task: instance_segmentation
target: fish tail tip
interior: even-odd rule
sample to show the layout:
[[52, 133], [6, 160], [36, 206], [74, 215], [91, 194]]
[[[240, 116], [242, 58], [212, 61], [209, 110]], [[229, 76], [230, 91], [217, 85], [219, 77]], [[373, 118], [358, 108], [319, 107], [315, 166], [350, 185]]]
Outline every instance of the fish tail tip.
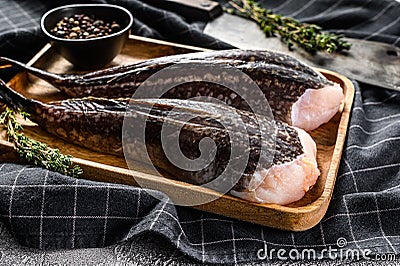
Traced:
[[0, 62], [7, 62], [8, 63], [12, 61], [10, 58], [2, 56], [0, 56]]
[[0, 56], [0, 68], [4, 68], [13, 67], [25, 68], [26, 66], [25, 64], [16, 60], [6, 57], [4, 57]]
[[12, 61], [11, 59], [10, 61], [10, 59], [6, 57], [1, 57], [0, 55], [0, 69], [9, 68], [13, 66], [14, 65]]
[[33, 101], [29, 99], [26, 98], [17, 92], [13, 90], [10, 86], [6, 84], [4, 80], [0, 79], [0, 96], [1, 102], [2, 102], [11, 107], [16, 108], [29, 109], [32, 105]]

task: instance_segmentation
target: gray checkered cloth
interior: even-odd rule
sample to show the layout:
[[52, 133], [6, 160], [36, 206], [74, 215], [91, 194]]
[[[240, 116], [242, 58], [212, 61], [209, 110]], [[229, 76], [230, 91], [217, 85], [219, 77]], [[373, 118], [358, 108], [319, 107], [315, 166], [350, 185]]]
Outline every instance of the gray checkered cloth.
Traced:
[[[318, 225], [307, 231], [294, 233], [272, 229], [182, 207], [174, 207], [166, 196], [159, 195], [164, 200], [157, 200], [140, 188], [75, 179], [39, 168], [5, 163], [0, 165], [0, 215], [18, 242], [24, 245], [48, 250], [95, 247], [101, 247], [127, 240], [139, 234], [150, 233], [163, 237], [181, 252], [199, 261], [222, 263], [237, 263], [245, 261], [257, 261], [257, 251], [267, 245], [269, 249], [284, 249], [288, 252], [294, 248], [298, 250], [314, 248], [320, 256], [327, 258], [328, 254], [320, 254], [322, 250], [329, 247], [336, 248], [338, 238], [346, 239], [346, 249], [370, 249], [373, 255], [380, 253], [398, 254], [400, 249], [400, 154], [398, 150], [400, 143], [400, 95], [393, 91], [385, 90], [366, 84], [354, 83], [356, 91], [346, 145], [343, 155], [332, 200], [325, 216]], [[342, 32], [351, 37], [382, 41], [400, 46], [400, 5], [394, 1], [350, 0], [329, 1], [317, 0], [278, 0], [262, 3], [283, 14], [294, 16], [304, 21], [319, 24], [332, 31]], [[0, 1], [0, 55], [25, 60], [33, 56], [45, 41], [38, 28], [39, 17], [55, 2], [47, 1], [4, 1]], [[137, 19], [134, 33], [218, 49], [230, 47], [225, 44], [201, 33], [199, 24], [188, 24], [177, 15], [167, 11], [154, 8], [138, 1], [106, 1], [123, 5], [131, 10]], [[1, 70], [1, 78], [8, 78], [15, 74], [15, 70]]]

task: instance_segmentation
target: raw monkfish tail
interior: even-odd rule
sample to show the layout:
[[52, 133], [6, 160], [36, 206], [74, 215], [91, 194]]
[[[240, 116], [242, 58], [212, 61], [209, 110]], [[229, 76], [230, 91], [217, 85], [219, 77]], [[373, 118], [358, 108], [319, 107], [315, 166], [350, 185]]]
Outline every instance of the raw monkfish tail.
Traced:
[[[180, 180], [199, 185], [214, 181], [233, 161], [233, 165], [244, 160], [245, 164], [244, 170], [233, 168], [227, 173], [240, 174], [238, 180], [229, 179], [230, 175], [215, 184], [226, 183], [233, 187], [231, 193], [246, 200], [264, 203], [288, 204], [301, 198], [315, 182], [319, 174], [316, 161], [316, 152], [315, 143], [306, 132], [279, 121], [259, 121], [253, 113], [211, 103], [173, 99], [141, 99], [133, 100], [125, 99], [85, 98], [43, 103], [26, 99], [10, 89], [4, 83], [0, 83], [0, 95], [8, 99], [13, 104], [23, 107], [30, 106], [30, 119], [49, 132], [72, 143], [100, 152], [121, 156], [138, 161], [146, 162], [144, 153], [148, 153], [152, 164]], [[167, 144], [175, 138], [179, 139], [179, 148], [186, 157], [192, 160], [199, 158], [203, 155], [199, 147], [202, 140], [207, 138], [212, 140], [216, 146], [215, 158], [211, 158], [209, 154], [205, 154], [204, 160], [213, 159], [206, 167], [194, 171], [184, 169], [170, 161], [162, 144], [161, 131], [166, 126], [174, 129], [173, 134], [167, 134]], [[128, 135], [123, 148], [123, 129], [132, 132], [139, 125], [145, 125], [145, 140], [141, 139], [135, 134]], [[247, 153], [231, 159], [232, 143], [245, 149]], [[274, 137], [261, 135], [264, 127], [275, 130]], [[245, 128], [239, 128], [237, 117], [244, 122]], [[126, 118], [130, 118], [128, 126], [124, 129], [123, 123]], [[248, 140], [249, 148], [244, 143], [235, 140]], [[143, 140], [144, 146], [136, 145]], [[209, 187], [218, 190], [218, 186]], [[262, 146], [267, 151], [263, 153]], [[186, 120], [188, 116], [193, 119]]]
[[[342, 90], [339, 85], [329, 81], [319, 73], [308, 66], [289, 56], [278, 53], [267, 51], [237, 50], [220, 51], [184, 54], [156, 58], [129, 65], [119, 66], [81, 75], [55, 75], [20, 63], [10, 59], [2, 58], [3, 62], [14, 64], [25, 69], [29, 72], [42, 78], [72, 97], [85, 97], [89, 96], [110, 98], [131, 97], [142, 83], [155, 73], [170, 66], [182, 63], [195, 63], [225, 68], [232, 68], [239, 69], [255, 81], [267, 99], [276, 119], [307, 130], [312, 130], [331, 119], [338, 110], [343, 98]], [[249, 110], [249, 106], [243, 99], [243, 95], [238, 95], [231, 90], [219, 84], [199, 81], [186, 83], [173, 88], [163, 96], [167, 98], [187, 99], [199, 96], [214, 97], [219, 99], [233, 107], [244, 110]], [[159, 80], [160, 84], [165, 85], [169, 82], [174, 82], [174, 76], [165, 80]]]

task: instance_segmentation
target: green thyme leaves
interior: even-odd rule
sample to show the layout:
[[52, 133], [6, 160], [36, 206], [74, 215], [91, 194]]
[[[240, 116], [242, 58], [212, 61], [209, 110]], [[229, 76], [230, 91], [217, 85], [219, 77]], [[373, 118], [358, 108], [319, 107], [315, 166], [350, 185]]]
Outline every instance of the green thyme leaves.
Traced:
[[289, 49], [293, 49], [294, 42], [302, 48], [311, 53], [314, 53], [318, 51], [325, 51], [329, 53], [350, 49], [351, 44], [344, 40], [343, 39], [344, 36], [325, 32], [322, 32], [322, 28], [316, 25], [303, 23], [293, 18], [280, 15], [274, 13], [270, 10], [262, 8], [255, 0], [233, 0], [229, 2], [232, 8], [225, 9], [226, 12], [246, 18], [255, 21], [265, 33], [267, 37], [280, 36], [283, 42], [287, 44]]
[[46, 144], [32, 139], [24, 134], [22, 125], [18, 122], [17, 117], [18, 114], [25, 119], [29, 117], [29, 114], [20, 110], [15, 110], [7, 107], [0, 115], [0, 124], [3, 125], [7, 133], [8, 140], [14, 144], [15, 149], [21, 158], [22, 158], [34, 165], [43, 167], [50, 170], [74, 177], [79, 177], [82, 173], [82, 169], [76, 165], [72, 166], [72, 156], [63, 154], [57, 149], [49, 148]]

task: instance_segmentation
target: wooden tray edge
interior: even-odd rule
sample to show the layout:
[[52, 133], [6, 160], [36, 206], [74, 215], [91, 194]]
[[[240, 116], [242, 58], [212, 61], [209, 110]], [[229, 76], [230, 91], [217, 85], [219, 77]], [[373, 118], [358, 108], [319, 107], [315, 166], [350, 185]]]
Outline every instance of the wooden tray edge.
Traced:
[[210, 49], [199, 47], [188, 45], [175, 43], [161, 40], [144, 37], [130, 34], [128, 38], [144, 42], [150, 42], [156, 44], [168, 46], [174, 46], [174, 47], [186, 49], [196, 51], [213, 51]]

